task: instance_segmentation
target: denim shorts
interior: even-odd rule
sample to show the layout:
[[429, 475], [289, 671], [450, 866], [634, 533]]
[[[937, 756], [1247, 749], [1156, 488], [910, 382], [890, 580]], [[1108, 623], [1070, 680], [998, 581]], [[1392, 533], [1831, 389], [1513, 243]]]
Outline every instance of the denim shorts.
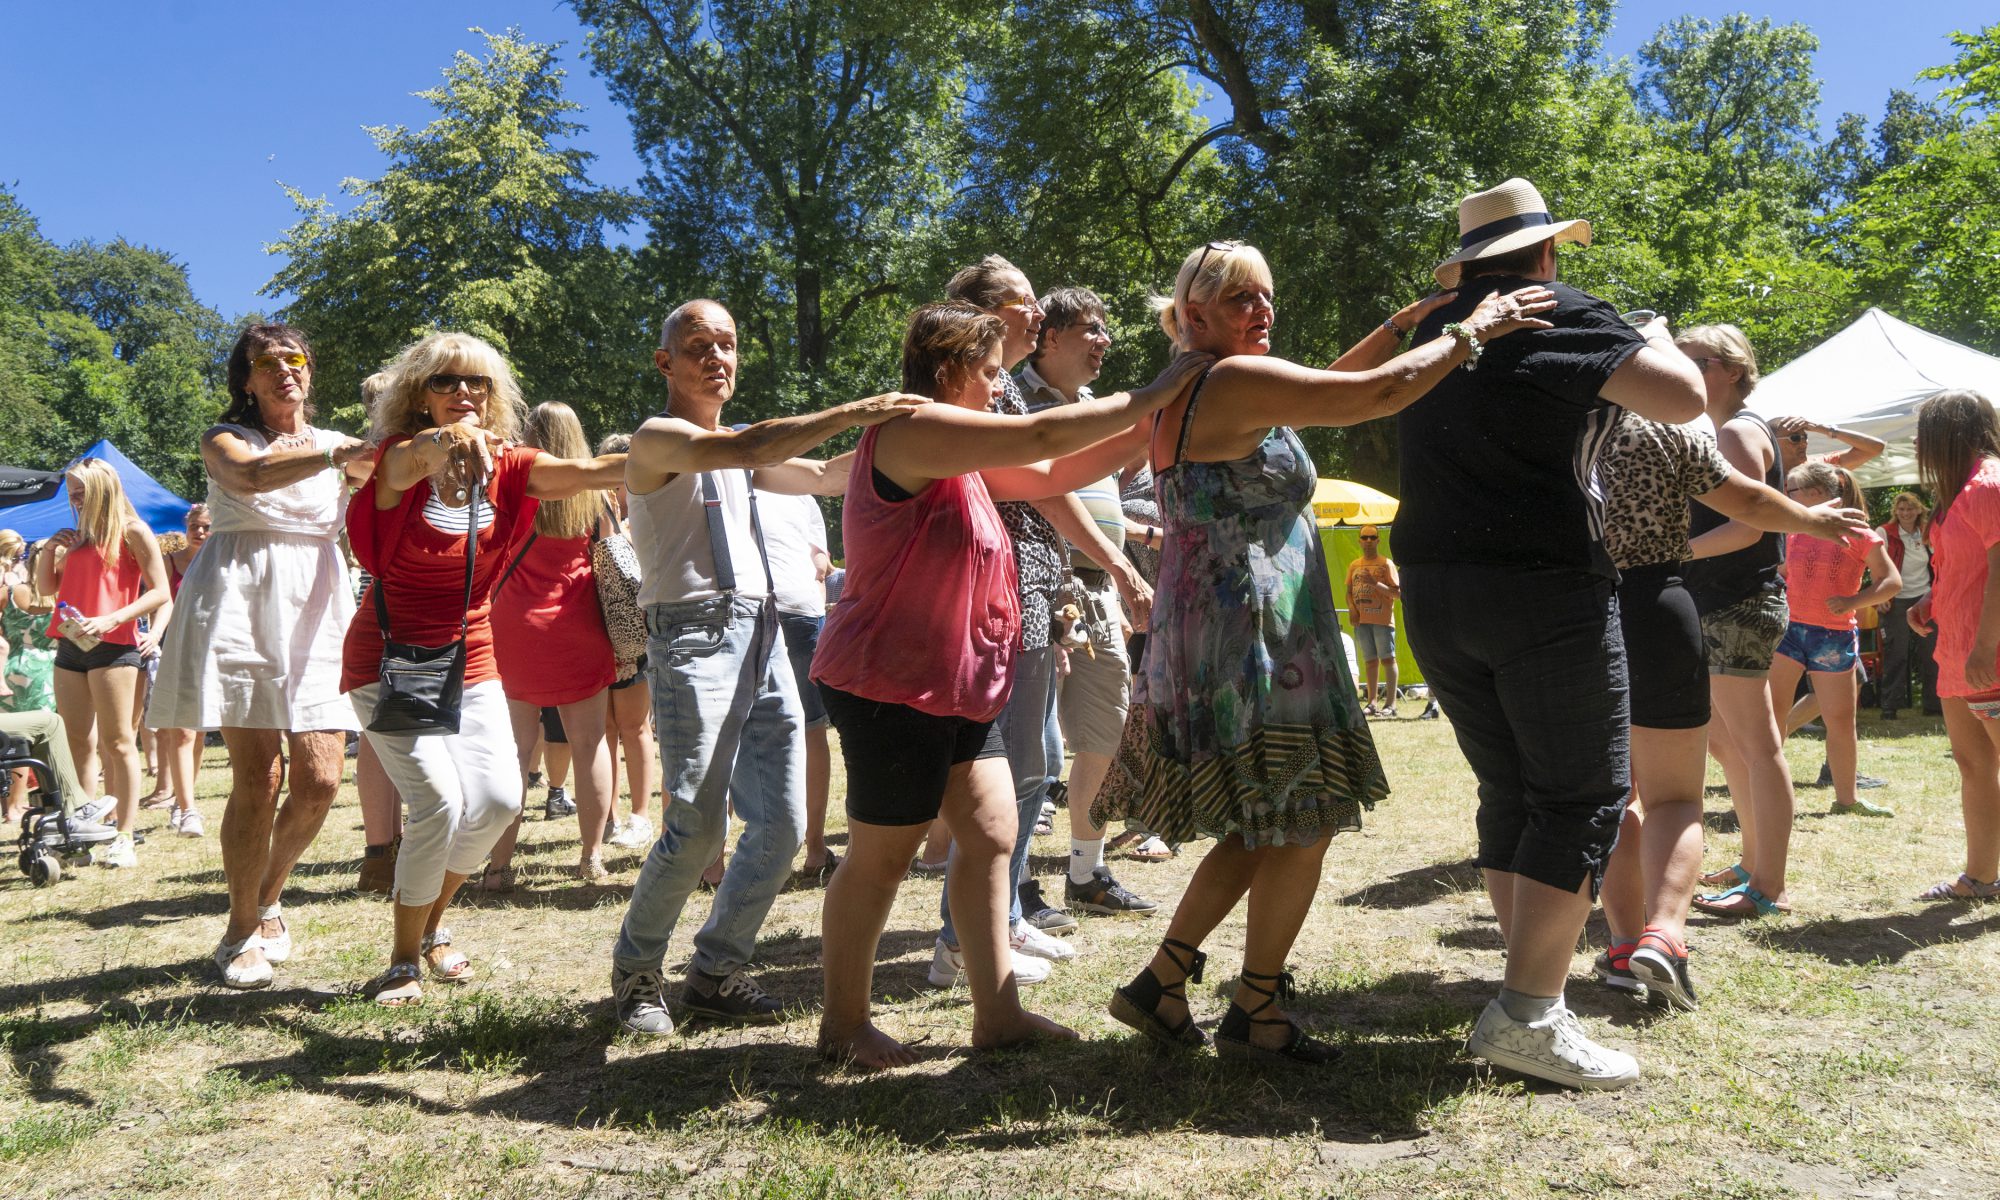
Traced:
[[1853, 670], [1858, 660], [1858, 632], [1852, 629], [1838, 630], [1792, 621], [1775, 652], [1804, 666], [1809, 672], [1839, 674]]
[[1393, 625], [1357, 623], [1353, 629], [1357, 655], [1361, 661], [1367, 662], [1393, 659], [1396, 654], [1395, 629]]
[[788, 654], [798, 686], [806, 728], [822, 727], [828, 724], [828, 714], [817, 687], [810, 682], [810, 670], [823, 620], [821, 616], [780, 612], [779, 619]]

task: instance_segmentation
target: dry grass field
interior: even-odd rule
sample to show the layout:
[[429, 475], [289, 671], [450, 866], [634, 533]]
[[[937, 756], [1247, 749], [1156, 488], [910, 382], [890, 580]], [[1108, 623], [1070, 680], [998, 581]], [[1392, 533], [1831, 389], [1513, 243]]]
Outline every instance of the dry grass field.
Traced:
[[[216, 841], [170, 838], [159, 815], [136, 872], [91, 870], [41, 890], [10, 869], [0, 887], [0, 1196], [361, 1197], [1327, 1196], [1980, 1197], [2000, 1195], [2000, 1149], [1989, 1132], [2000, 1098], [2000, 904], [1923, 906], [1909, 897], [1962, 866], [1955, 774], [1935, 721], [1864, 727], [1863, 769], [1888, 778], [1896, 820], [1825, 819], [1826, 790], [1800, 789], [1793, 915], [1734, 925], [1697, 918], [1692, 937], [1703, 1011], [1670, 1017], [1598, 988], [1587, 975], [1602, 923], [1576, 957], [1570, 999], [1595, 1034], [1640, 1056], [1645, 1078], [1622, 1094], [1571, 1095], [1494, 1073], [1462, 1056], [1462, 1043], [1501, 970], [1501, 947], [1471, 866], [1471, 781], [1443, 723], [1377, 724], [1395, 791], [1361, 834], [1340, 838], [1294, 961], [1303, 1017], [1347, 1050], [1336, 1069], [1261, 1073], [1159, 1054], [1103, 1014], [1108, 994], [1143, 962], [1164, 921], [1087, 919], [1075, 938], [1084, 955], [1026, 994], [1033, 1005], [1082, 1030], [1082, 1042], [1028, 1052], [969, 1054], [965, 995], [925, 987], [938, 882], [907, 882], [876, 975], [884, 1026], [929, 1051], [917, 1068], [871, 1077], [824, 1065], [813, 1055], [820, 891], [788, 890], [769, 919], [755, 970], [797, 1013], [787, 1024], [753, 1030], [696, 1027], [659, 1044], [613, 1034], [607, 956], [638, 859], [623, 851], [605, 887], [573, 882], [574, 826], [529, 820], [520, 892], [467, 902], [452, 923], [481, 974], [467, 989], [434, 988], [421, 1010], [381, 1011], [355, 993], [385, 962], [386, 905], [350, 890], [362, 841], [350, 786], [285, 899], [299, 948], [270, 991], [236, 995], [214, 984], [210, 958], [224, 907]], [[1206, 1025], [1221, 1017], [1240, 952], [1241, 915], [1218, 931], [1194, 1006]], [[1171, 903], [1200, 852], [1160, 865], [1114, 864], [1125, 883]], [[1724, 798], [1710, 798], [1710, 867], [1730, 861], [1735, 829]], [[211, 749], [201, 804], [216, 828], [225, 778]], [[1052, 879], [1067, 847], [1061, 821], [1034, 861]], [[1815, 775], [1820, 747], [1794, 741], [1795, 776]], [[674, 956], [707, 909], [699, 895], [688, 909]]]

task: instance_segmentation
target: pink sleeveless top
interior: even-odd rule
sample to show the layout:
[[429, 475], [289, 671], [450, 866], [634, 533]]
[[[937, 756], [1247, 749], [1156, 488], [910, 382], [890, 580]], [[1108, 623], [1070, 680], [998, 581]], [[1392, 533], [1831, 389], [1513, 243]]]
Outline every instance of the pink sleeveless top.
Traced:
[[[116, 568], [107, 573], [100, 547], [86, 542], [74, 548], [65, 558], [62, 578], [58, 586], [58, 600], [67, 603], [87, 617], [106, 615], [133, 602], [145, 589], [143, 569], [129, 547], [122, 547]], [[130, 646], [138, 644], [139, 636], [136, 619], [122, 624], [103, 635], [102, 641]], [[52, 638], [58, 637], [59, 615], [51, 614], [47, 631]]]
[[847, 572], [843, 595], [826, 617], [809, 677], [865, 699], [909, 706], [925, 713], [984, 721], [998, 717], [1007, 702], [1021, 623], [1015, 564], [1007, 531], [978, 473], [937, 480], [918, 496], [894, 502], [881, 499], [873, 482], [873, 459], [878, 429], [871, 427], [861, 437], [846, 494], [842, 523]]

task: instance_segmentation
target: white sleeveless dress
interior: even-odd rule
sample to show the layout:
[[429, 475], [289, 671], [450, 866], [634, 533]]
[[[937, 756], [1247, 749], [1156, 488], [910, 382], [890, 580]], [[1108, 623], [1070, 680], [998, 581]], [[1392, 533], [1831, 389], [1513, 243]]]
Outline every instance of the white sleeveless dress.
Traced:
[[[356, 608], [341, 542], [346, 497], [343, 471], [324, 470], [285, 488], [261, 494], [235, 494], [211, 479], [207, 499], [213, 526], [209, 539], [191, 561], [175, 603], [147, 713], [148, 727], [210, 729], [229, 727], [305, 731], [358, 729], [353, 707], [340, 690], [343, 639]], [[315, 449], [338, 448], [346, 436], [331, 430], [312, 429]], [[254, 449], [263, 450], [271, 440], [258, 430], [228, 425]]]

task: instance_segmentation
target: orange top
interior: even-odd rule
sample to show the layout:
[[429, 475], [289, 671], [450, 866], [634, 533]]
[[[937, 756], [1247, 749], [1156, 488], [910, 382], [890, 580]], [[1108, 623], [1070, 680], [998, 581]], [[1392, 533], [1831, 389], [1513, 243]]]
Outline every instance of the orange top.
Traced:
[[[145, 589], [142, 566], [129, 547], [123, 547], [116, 568], [107, 573], [101, 551], [96, 544], [86, 543], [73, 548], [66, 557], [57, 596], [58, 603], [67, 603], [85, 616], [101, 616], [133, 603]], [[139, 640], [136, 617], [103, 634], [102, 641], [135, 647]], [[59, 638], [60, 616], [52, 614], [47, 629], [49, 636]]]

